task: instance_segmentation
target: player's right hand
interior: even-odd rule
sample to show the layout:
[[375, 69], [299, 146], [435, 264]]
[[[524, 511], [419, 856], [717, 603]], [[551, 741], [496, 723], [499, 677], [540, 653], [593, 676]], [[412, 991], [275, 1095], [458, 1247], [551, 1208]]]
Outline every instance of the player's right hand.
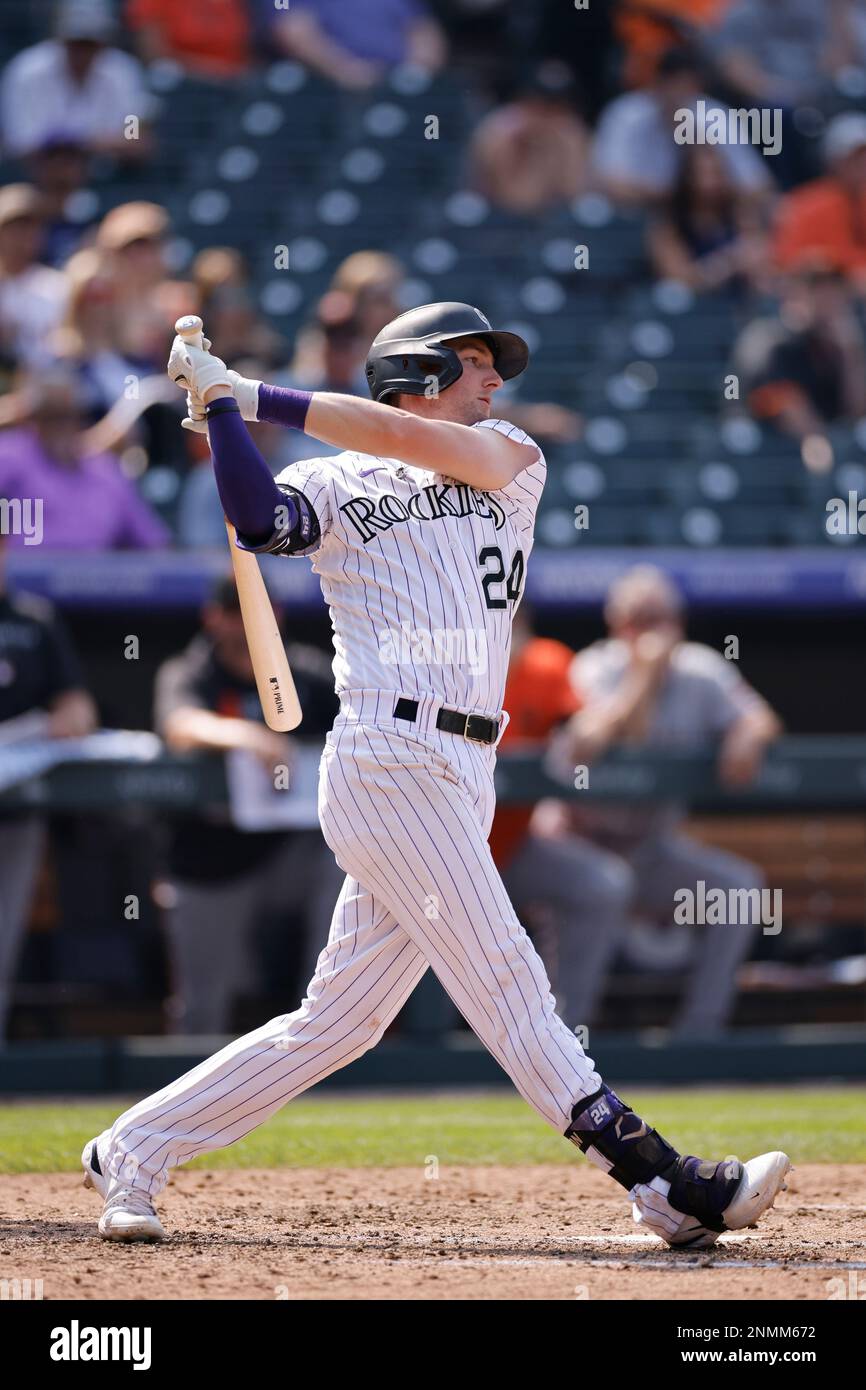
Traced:
[[213, 387], [223, 387], [231, 391], [231, 384], [225, 362], [204, 349], [195, 347], [177, 335], [173, 341], [167, 367], [168, 376], [179, 388], [195, 393], [202, 402]]

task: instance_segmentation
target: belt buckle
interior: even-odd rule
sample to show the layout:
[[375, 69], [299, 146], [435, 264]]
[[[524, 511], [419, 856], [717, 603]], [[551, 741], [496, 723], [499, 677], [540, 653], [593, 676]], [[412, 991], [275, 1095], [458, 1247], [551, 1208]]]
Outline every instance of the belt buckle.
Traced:
[[484, 716], [469, 713], [466, 717], [466, 722], [464, 732], [464, 736], [467, 741], [472, 741], [481, 744], [485, 744], [489, 741], [484, 738], [473, 736], [470, 732], [470, 726], [473, 720], [482, 720], [485, 724], [491, 722]]

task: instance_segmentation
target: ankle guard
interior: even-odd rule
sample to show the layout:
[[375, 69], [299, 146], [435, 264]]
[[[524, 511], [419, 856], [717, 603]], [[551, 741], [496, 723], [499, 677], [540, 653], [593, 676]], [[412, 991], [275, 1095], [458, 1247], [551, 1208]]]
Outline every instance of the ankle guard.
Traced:
[[743, 1164], [735, 1158], [729, 1158], [716, 1163], [691, 1156], [679, 1156], [676, 1161], [674, 1172], [669, 1174], [670, 1188], [667, 1200], [674, 1209], [694, 1217], [710, 1230], [720, 1232], [726, 1229], [721, 1214], [730, 1204], [743, 1175]]
[[577, 1102], [572, 1113], [572, 1122], [564, 1134], [584, 1152], [589, 1160], [625, 1188], [630, 1189], [640, 1183], [647, 1183], [657, 1176], [669, 1178], [679, 1159], [677, 1152], [626, 1105], [606, 1085], [594, 1095]]

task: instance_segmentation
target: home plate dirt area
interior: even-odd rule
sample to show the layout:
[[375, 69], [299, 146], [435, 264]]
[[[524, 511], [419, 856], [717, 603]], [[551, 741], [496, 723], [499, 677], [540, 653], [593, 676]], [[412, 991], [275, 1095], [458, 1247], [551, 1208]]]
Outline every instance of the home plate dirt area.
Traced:
[[442, 1167], [434, 1178], [423, 1168], [179, 1170], [157, 1204], [169, 1238], [163, 1245], [116, 1245], [97, 1238], [98, 1200], [71, 1174], [25, 1174], [0, 1177], [0, 1279], [42, 1279], [44, 1299], [580, 1299], [847, 1299], [866, 1292], [866, 1164], [806, 1164], [796, 1167], [774, 1209], [756, 1229], [728, 1234], [711, 1251], [677, 1253], [636, 1231], [625, 1193], [586, 1163], [572, 1165]]

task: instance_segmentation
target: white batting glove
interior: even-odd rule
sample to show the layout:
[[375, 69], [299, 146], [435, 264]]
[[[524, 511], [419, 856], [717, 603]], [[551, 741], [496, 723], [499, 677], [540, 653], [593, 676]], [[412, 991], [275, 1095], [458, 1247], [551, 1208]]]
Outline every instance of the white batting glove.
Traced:
[[[233, 394], [238, 404], [242, 418], [247, 421], [257, 421], [258, 395], [260, 381], [243, 377], [233, 369], [229, 369], [227, 373]], [[190, 431], [202, 434], [207, 434], [206, 408], [196, 391], [187, 391], [187, 415], [182, 422], [182, 427]]]
[[209, 389], [218, 386], [223, 386], [231, 390], [231, 384], [225, 363], [204, 349], [193, 347], [178, 335], [174, 338], [167, 366], [168, 377], [182, 389], [192, 392], [202, 400]]
[[233, 393], [238, 405], [242, 418], [247, 421], [256, 421], [258, 417], [258, 397], [259, 389], [262, 384], [260, 380], [246, 378], [229, 368], [228, 375]]
[[201, 434], [207, 434], [206, 408], [197, 393], [188, 390], [186, 394], [187, 408], [187, 414], [181, 423], [184, 429]]

